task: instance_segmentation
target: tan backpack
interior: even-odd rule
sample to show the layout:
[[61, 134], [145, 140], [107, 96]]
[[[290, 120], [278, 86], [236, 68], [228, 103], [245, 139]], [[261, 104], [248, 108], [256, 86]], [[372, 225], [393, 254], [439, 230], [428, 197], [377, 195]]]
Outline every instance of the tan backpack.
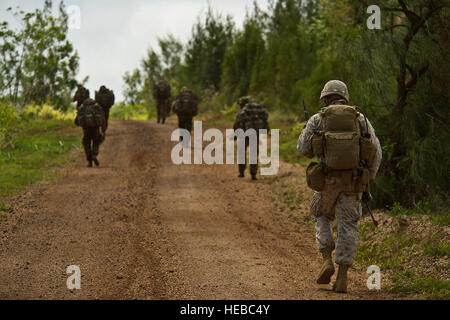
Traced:
[[316, 163], [308, 168], [307, 173], [311, 181], [308, 185], [316, 191], [321, 191], [324, 187], [323, 182], [324, 176], [330, 174], [337, 174], [341, 175], [347, 172], [351, 173], [351, 187], [348, 191], [361, 192], [367, 187], [368, 181], [368, 170], [373, 160], [375, 151], [367, 131], [368, 123], [362, 128], [359, 118], [360, 114], [356, 109], [356, 107], [344, 105], [332, 105], [321, 109], [321, 120], [319, 130], [311, 137], [311, 142], [314, 155], [321, 159], [321, 165]]
[[321, 110], [321, 122], [319, 131], [312, 139], [313, 152], [317, 156], [323, 159], [326, 168], [337, 170], [345, 170], [354, 169], [360, 167], [360, 144], [361, 132], [358, 118], [359, 114], [355, 107], [344, 105], [332, 105]]

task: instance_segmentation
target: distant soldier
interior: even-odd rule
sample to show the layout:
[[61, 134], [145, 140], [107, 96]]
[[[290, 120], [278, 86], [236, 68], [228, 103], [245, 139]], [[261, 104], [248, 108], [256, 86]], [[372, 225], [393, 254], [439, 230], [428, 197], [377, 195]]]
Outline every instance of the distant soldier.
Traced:
[[193, 117], [197, 115], [198, 111], [198, 98], [193, 91], [185, 87], [183, 87], [180, 92], [175, 101], [172, 109], [174, 113], [178, 115], [178, 127], [181, 129], [185, 129], [191, 132], [193, 125]]
[[109, 115], [111, 107], [114, 105], [115, 101], [115, 97], [113, 91], [108, 89], [104, 86], [101, 86], [99, 90], [95, 92], [95, 100], [102, 108], [104, 112], [105, 116], [104, 132], [106, 132], [106, 130], [108, 126]]
[[171, 88], [168, 82], [164, 80], [160, 80], [154, 85], [153, 90], [153, 96], [156, 101], [157, 113], [157, 123], [165, 124], [166, 117], [168, 117], [170, 113], [171, 103]]
[[[359, 237], [358, 222], [362, 214], [362, 194], [368, 191], [369, 180], [375, 177], [381, 161], [382, 152], [379, 141], [372, 126], [366, 117], [358, 111], [356, 107], [348, 106], [349, 96], [346, 84], [337, 80], [331, 80], [325, 86], [321, 95], [326, 107], [309, 119], [299, 138], [298, 147], [299, 152], [310, 158], [317, 156], [319, 163], [313, 162], [307, 169], [307, 178], [308, 186], [315, 191], [311, 204], [311, 212], [316, 222], [316, 239], [319, 250], [323, 257], [323, 264], [317, 280], [318, 284], [328, 284], [335, 271], [332, 259], [332, 251], [336, 248], [335, 261], [339, 266], [338, 274], [332, 291], [347, 293], [347, 270], [352, 265], [358, 247]], [[336, 246], [333, 237], [333, 232], [330, 224], [335, 218], [337, 213], [337, 239]]]
[[101, 106], [92, 99], [88, 98], [83, 103], [78, 110], [77, 115], [77, 125], [83, 128], [84, 137], [82, 141], [88, 163], [88, 167], [92, 167], [92, 162], [94, 162], [96, 166], [99, 166], [99, 162], [97, 158], [99, 151], [99, 146], [103, 139], [105, 119], [104, 112]]
[[[236, 118], [234, 125], [234, 130], [242, 129], [245, 132], [250, 129], [256, 130], [257, 155], [259, 156], [259, 130], [264, 129], [269, 130], [268, 118], [268, 114], [266, 110], [259, 104], [255, 102], [249, 97], [243, 97], [238, 100], [238, 104], [241, 109]], [[258, 164], [250, 164], [250, 172], [252, 180], [256, 180], [256, 177], [258, 169]], [[245, 156], [245, 164], [239, 164], [239, 173], [238, 177], [243, 179], [245, 170], [247, 165], [247, 160]], [[249, 137], [245, 137], [245, 152], [247, 153], [250, 143]]]

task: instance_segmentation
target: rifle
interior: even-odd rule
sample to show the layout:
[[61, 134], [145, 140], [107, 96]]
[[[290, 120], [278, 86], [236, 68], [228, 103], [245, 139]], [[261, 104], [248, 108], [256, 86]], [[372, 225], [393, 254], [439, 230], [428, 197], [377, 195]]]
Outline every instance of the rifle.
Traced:
[[305, 117], [305, 122], [308, 122], [309, 118], [309, 115], [306, 109], [306, 105], [305, 104], [304, 99], [302, 99], [303, 108]]
[[369, 205], [369, 203], [372, 198], [370, 192], [364, 192], [362, 196], [362, 200], [369, 212], [371, 216], [373, 222], [376, 227], [378, 227], [379, 223], [378, 222], [375, 218]]

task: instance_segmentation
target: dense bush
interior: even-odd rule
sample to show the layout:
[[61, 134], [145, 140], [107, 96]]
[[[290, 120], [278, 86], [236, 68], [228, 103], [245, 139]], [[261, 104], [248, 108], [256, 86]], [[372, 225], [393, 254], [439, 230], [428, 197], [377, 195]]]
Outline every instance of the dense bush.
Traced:
[[0, 103], [0, 149], [8, 147], [13, 146], [16, 139], [18, 127], [19, 127], [20, 120], [18, 116], [13, 107], [6, 104]]

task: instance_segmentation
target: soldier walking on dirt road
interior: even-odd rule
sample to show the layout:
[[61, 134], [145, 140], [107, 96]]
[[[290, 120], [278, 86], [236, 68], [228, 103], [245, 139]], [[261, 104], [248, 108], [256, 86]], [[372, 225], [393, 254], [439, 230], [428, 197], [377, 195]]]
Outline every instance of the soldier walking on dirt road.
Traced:
[[[307, 169], [307, 185], [315, 191], [310, 208], [316, 222], [316, 239], [319, 250], [323, 257], [323, 265], [316, 282], [320, 284], [329, 284], [335, 271], [332, 259], [332, 251], [336, 248], [335, 261], [339, 266], [337, 277], [333, 287], [333, 291], [347, 293], [347, 270], [353, 263], [359, 242], [358, 222], [362, 214], [362, 193], [368, 192], [369, 179], [374, 179], [381, 163], [382, 153], [379, 141], [372, 126], [366, 117], [354, 107], [348, 105], [349, 95], [347, 87], [342, 81], [332, 80], [325, 85], [321, 95], [326, 107], [309, 119], [299, 138], [297, 150], [308, 158], [317, 156], [319, 163], [313, 162]], [[337, 237], [336, 246], [333, 237], [333, 232], [330, 224], [337, 214]]]
[[77, 115], [77, 125], [83, 128], [83, 139], [82, 141], [88, 163], [88, 167], [92, 167], [92, 162], [94, 162], [96, 166], [99, 166], [99, 162], [97, 158], [99, 151], [99, 146], [104, 139], [105, 117], [102, 107], [93, 100], [89, 98], [90, 99], [85, 100], [78, 110]]
[[183, 87], [180, 92], [175, 101], [172, 109], [174, 113], [178, 115], [178, 127], [181, 129], [185, 129], [191, 132], [193, 125], [193, 117], [197, 115], [198, 111], [198, 98], [193, 91], [187, 88], [188, 87]]
[[[251, 97], [243, 97], [238, 100], [238, 104], [241, 109], [237, 116], [233, 127], [235, 131], [241, 128], [245, 132], [250, 129], [256, 130], [256, 142], [257, 152], [257, 158], [259, 154], [259, 130], [264, 129], [269, 131], [268, 116], [267, 111], [259, 104], [253, 101], [252, 101]], [[258, 164], [257, 163], [253, 164], [250, 164], [250, 172], [252, 180], [256, 180], [256, 177], [258, 169]], [[245, 164], [239, 164], [239, 178], [244, 178], [244, 175], [247, 164], [247, 159], [245, 156]], [[245, 150], [249, 149], [250, 141], [249, 137], [245, 137]]]
[[110, 90], [103, 85], [102, 85], [99, 90], [95, 92], [95, 100], [102, 108], [104, 112], [105, 116], [104, 133], [108, 127], [108, 123], [110, 110], [112, 106], [113, 106], [115, 102], [115, 98], [114, 94], [112, 90]]
[[157, 115], [157, 123], [161, 123], [164, 124], [167, 116], [169, 116], [171, 107], [171, 88], [169, 84], [166, 80], [160, 80], [154, 85], [153, 90], [153, 96], [156, 101]]

